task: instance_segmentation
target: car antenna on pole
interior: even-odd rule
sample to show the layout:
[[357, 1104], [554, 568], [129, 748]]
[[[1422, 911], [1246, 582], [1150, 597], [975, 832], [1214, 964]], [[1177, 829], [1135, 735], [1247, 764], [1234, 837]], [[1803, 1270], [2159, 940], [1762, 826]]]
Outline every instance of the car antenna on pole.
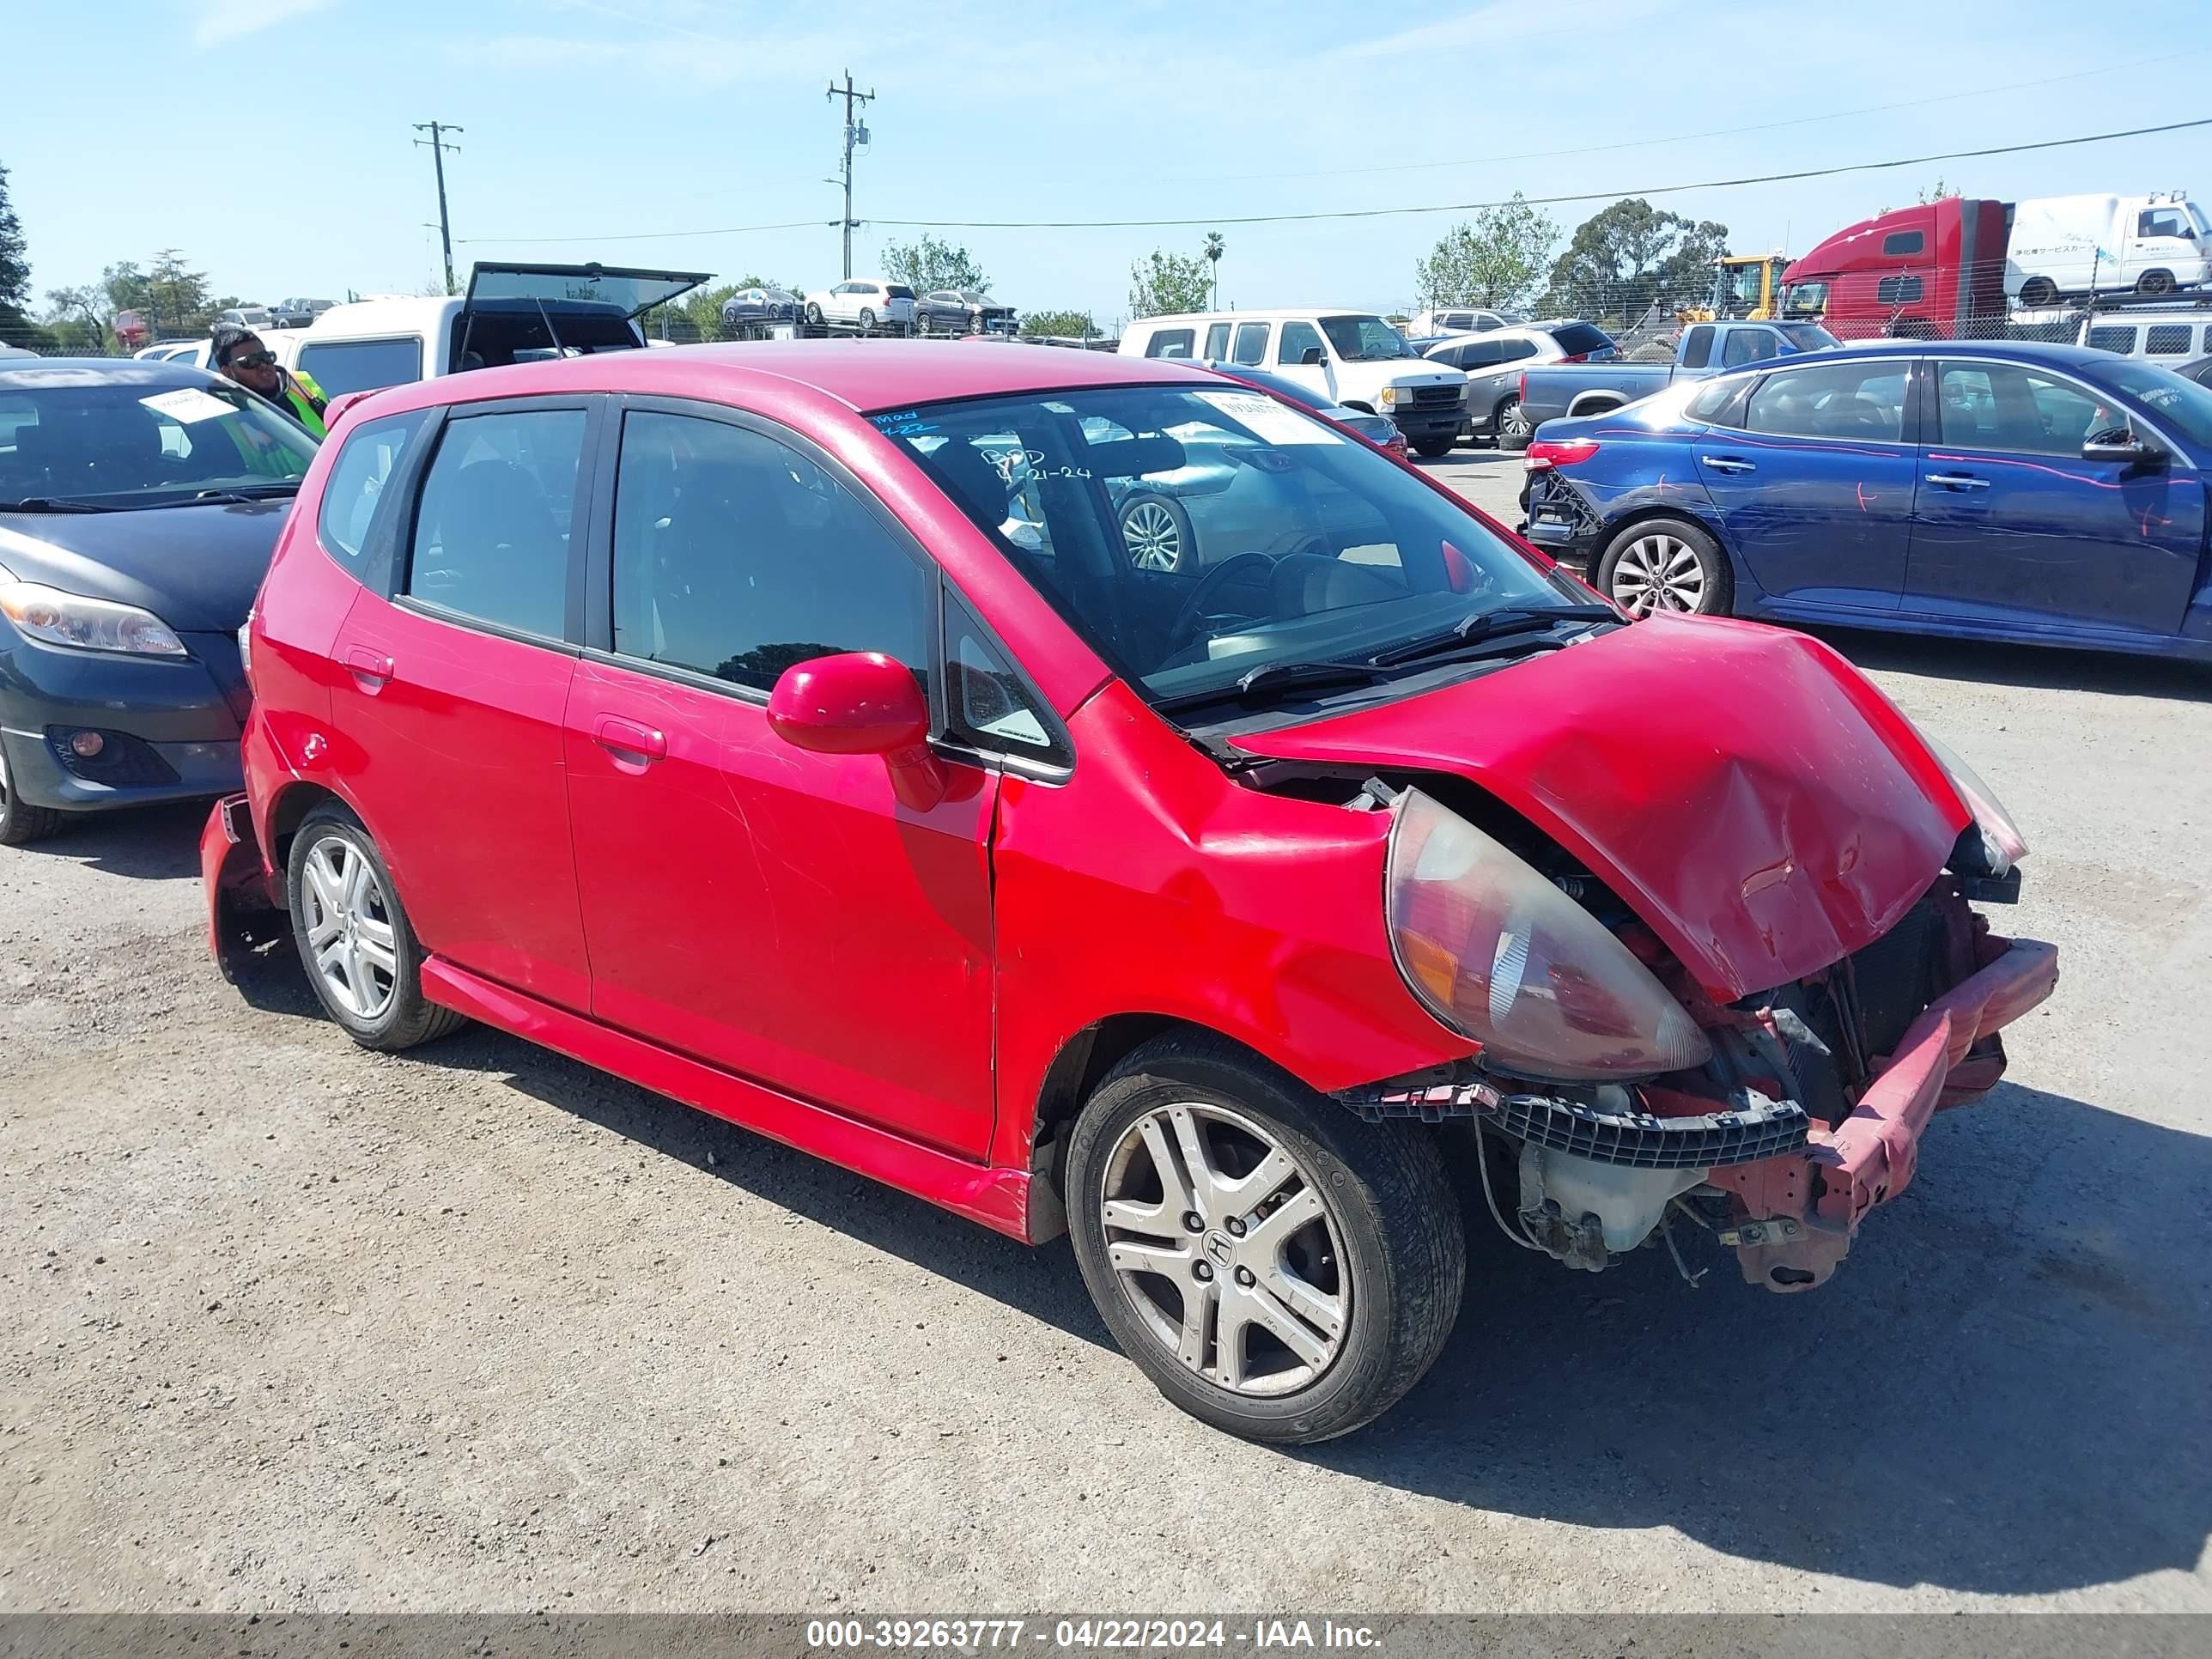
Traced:
[[846, 105], [842, 137], [841, 177], [843, 194], [842, 236], [842, 276], [846, 281], [852, 277], [852, 233], [857, 223], [853, 216], [852, 163], [856, 143], [865, 145], [870, 141], [866, 127], [857, 119], [857, 110], [877, 98], [872, 88], [864, 94], [855, 91], [849, 69], [846, 70], [842, 88], [834, 80], [828, 88], [826, 100], [844, 99]]
[[449, 295], [455, 290], [455, 283], [447, 193], [443, 168], [443, 155], [448, 152], [459, 153], [460, 147], [446, 142], [444, 134], [465, 131], [461, 126], [434, 121], [414, 124], [415, 131], [429, 132], [429, 138], [412, 141], [419, 147], [428, 147], [433, 149], [437, 185], [446, 291]]

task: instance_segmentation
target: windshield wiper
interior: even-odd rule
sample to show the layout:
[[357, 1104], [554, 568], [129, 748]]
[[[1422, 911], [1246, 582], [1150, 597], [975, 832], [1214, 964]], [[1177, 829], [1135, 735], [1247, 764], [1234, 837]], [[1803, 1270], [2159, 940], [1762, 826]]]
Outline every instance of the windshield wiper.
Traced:
[[10, 501], [0, 501], [0, 512], [42, 513], [98, 513], [117, 510], [110, 505], [67, 498], [33, 497]]
[[1446, 632], [1411, 641], [1386, 649], [1367, 659], [1375, 667], [1387, 667], [1425, 657], [1443, 654], [1469, 645], [1516, 633], [1538, 631], [1571, 622], [1619, 622], [1619, 613], [1602, 605], [1572, 605], [1541, 608], [1509, 607], [1492, 611], [1470, 613]]
[[286, 481], [280, 483], [213, 488], [198, 491], [191, 498], [194, 502], [208, 501], [236, 503], [296, 496], [300, 486], [298, 481]]
[[1268, 695], [1289, 690], [1372, 684], [1388, 677], [1384, 668], [1373, 663], [1316, 660], [1276, 662], [1254, 667], [1229, 685], [1161, 698], [1155, 706], [1164, 712], [1175, 712], [1226, 701], [1261, 698]]

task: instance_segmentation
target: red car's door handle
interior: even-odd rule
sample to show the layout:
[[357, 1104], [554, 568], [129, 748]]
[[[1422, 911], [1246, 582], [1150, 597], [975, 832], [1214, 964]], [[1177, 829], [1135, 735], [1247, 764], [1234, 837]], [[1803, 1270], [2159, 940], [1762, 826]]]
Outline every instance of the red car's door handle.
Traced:
[[363, 691], [374, 695], [394, 677], [395, 664], [390, 657], [368, 647], [355, 647], [348, 650], [346, 656], [346, 665]]
[[593, 740], [618, 761], [639, 769], [666, 757], [666, 740], [663, 732], [616, 716], [601, 716], [592, 727]]

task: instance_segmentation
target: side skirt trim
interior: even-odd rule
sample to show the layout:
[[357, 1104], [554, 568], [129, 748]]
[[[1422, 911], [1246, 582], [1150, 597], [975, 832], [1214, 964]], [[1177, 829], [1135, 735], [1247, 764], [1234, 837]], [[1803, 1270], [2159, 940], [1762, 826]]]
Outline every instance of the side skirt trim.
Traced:
[[975, 1164], [780, 1092], [532, 998], [432, 957], [421, 969], [424, 994], [432, 1000], [491, 1026], [623, 1078], [690, 1106], [908, 1192], [1021, 1241], [1029, 1242], [1029, 1171]]

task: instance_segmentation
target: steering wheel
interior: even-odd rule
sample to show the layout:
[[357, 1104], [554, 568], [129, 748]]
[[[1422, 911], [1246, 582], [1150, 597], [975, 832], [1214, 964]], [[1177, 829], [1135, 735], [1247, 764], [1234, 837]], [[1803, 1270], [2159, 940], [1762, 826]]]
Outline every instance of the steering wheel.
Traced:
[[1195, 625], [1206, 613], [1205, 608], [1233, 574], [1242, 568], [1256, 565], [1271, 574], [1276, 562], [1267, 555], [1248, 550], [1231, 556], [1201, 577], [1185, 601], [1169, 632], [1168, 651], [1171, 654], [1195, 641]]

